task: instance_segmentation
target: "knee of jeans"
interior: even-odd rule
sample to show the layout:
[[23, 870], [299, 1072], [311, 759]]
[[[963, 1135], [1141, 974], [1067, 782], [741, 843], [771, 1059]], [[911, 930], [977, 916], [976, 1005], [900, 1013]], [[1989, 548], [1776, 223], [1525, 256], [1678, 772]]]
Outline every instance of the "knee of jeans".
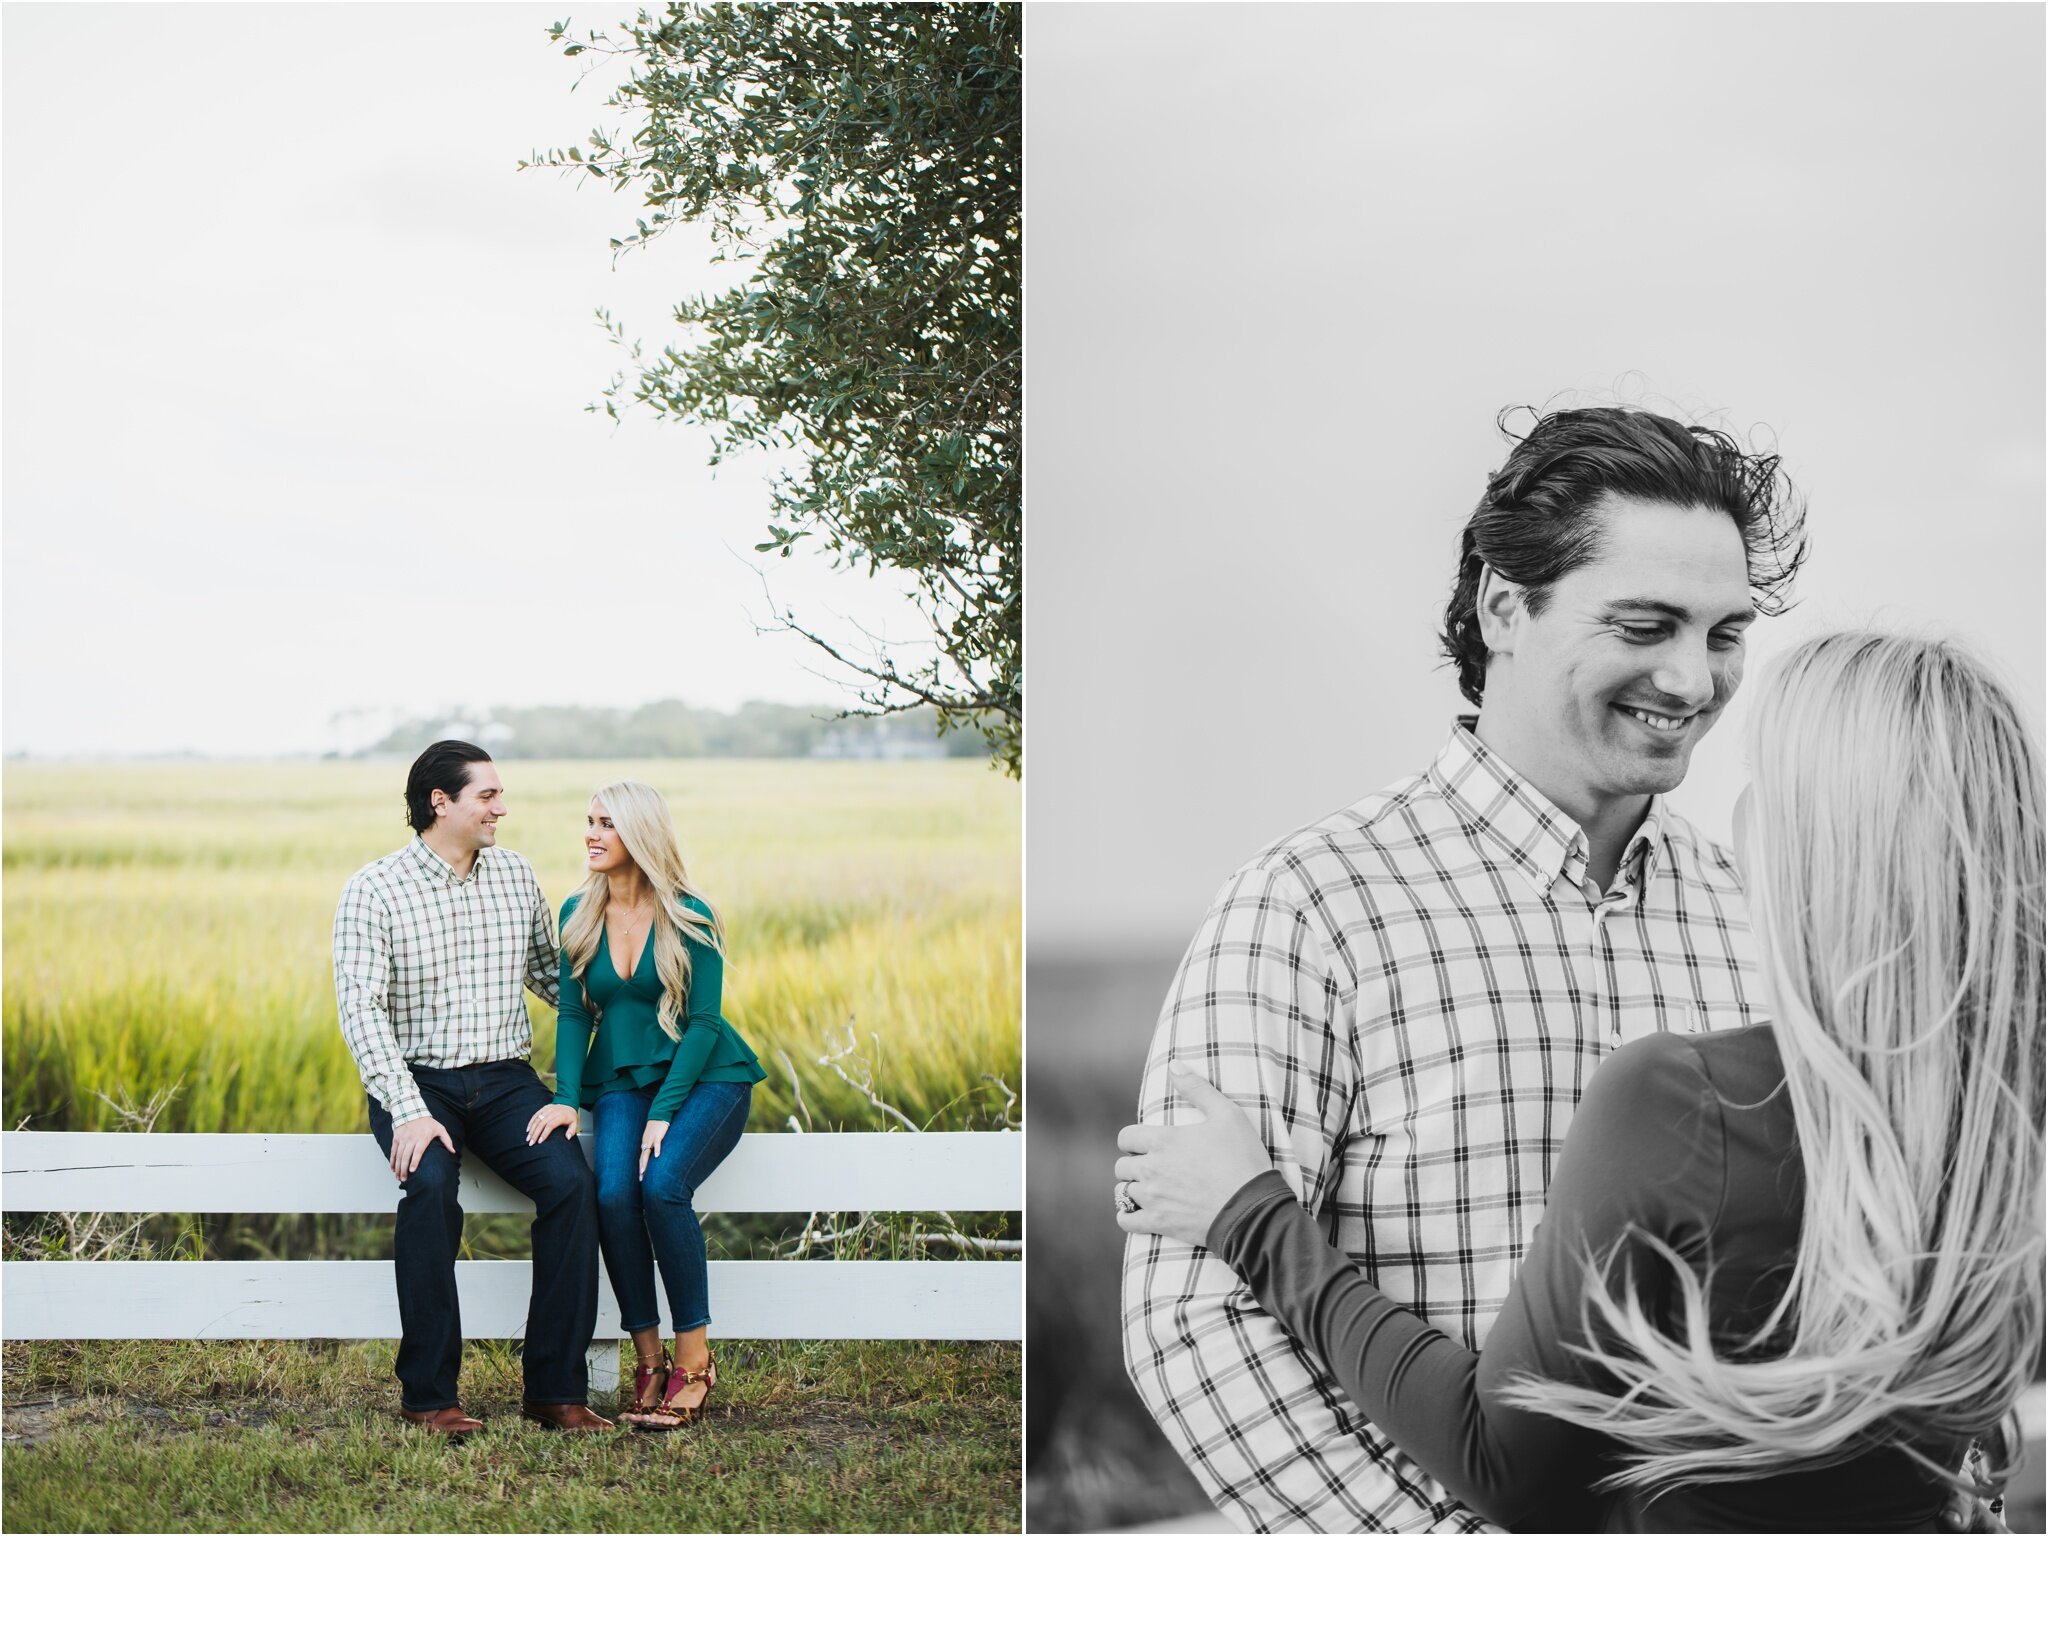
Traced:
[[403, 1187], [407, 1198], [445, 1205], [455, 1202], [460, 1186], [460, 1170], [457, 1160], [437, 1143], [428, 1147]]
[[658, 1178], [651, 1171], [643, 1186], [645, 1208], [650, 1214], [665, 1215], [693, 1210], [694, 1191], [687, 1179], [679, 1172], [670, 1172]]
[[641, 1184], [632, 1169], [622, 1168], [597, 1173], [594, 1179], [597, 1207], [602, 1213], [638, 1213], [641, 1208]]
[[572, 1148], [566, 1155], [570, 1162], [559, 1166], [558, 1185], [566, 1195], [594, 1209], [598, 1198], [598, 1182], [592, 1170]]
[[538, 1173], [528, 1192], [537, 1206], [544, 1209], [581, 1200], [594, 1210], [597, 1199], [597, 1184], [589, 1166], [573, 1144], [556, 1143], [546, 1157], [545, 1168]]

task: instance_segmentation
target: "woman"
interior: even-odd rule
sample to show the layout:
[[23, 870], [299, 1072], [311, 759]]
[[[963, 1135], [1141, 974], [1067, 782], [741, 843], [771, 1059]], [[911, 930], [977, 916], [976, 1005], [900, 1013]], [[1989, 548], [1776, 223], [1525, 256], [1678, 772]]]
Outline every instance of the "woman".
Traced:
[[1205, 1122], [1123, 1131], [1119, 1225], [1205, 1245], [1231, 1262], [1260, 1304], [1318, 1356], [1379, 1430], [1466, 1504], [1508, 1529], [1937, 1531], [1972, 1440], [2002, 1422], [2031, 1378], [2042, 1340], [2043, 800], [2038, 755], [2008, 692], [1952, 645], [1900, 636], [1844, 632], [1801, 643], [1764, 678], [1749, 727], [1752, 786], [1737, 806], [1736, 835], [1773, 1023], [1714, 1035], [1656, 1035], [1621, 1048], [1593, 1078], [1556, 1166], [1543, 1222], [1481, 1353], [1469, 1352], [1376, 1290], [1301, 1209], [1243, 1114], [1208, 1085], [1182, 1080]]
[[[697, 1415], [718, 1378], [708, 1341], [708, 1278], [703, 1234], [692, 1204], [695, 1190], [736, 1145], [748, 1121], [752, 1084], [766, 1077], [752, 1050], [720, 1015], [725, 931], [715, 911], [692, 892], [669, 807], [654, 788], [630, 779], [601, 787], [590, 802], [585, 841], [589, 873], [580, 892], [563, 903], [555, 1100], [529, 1123], [528, 1141], [541, 1142], [555, 1129], [575, 1130], [580, 1106], [592, 1104], [601, 1247], [623, 1321], [637, 1352], [632, 1407], [621, 1419], [646, 1429], [673, 1429]], [[654, 1277], [658, 1260], [675, 1332], [673, 1354], [662, 1349]]]

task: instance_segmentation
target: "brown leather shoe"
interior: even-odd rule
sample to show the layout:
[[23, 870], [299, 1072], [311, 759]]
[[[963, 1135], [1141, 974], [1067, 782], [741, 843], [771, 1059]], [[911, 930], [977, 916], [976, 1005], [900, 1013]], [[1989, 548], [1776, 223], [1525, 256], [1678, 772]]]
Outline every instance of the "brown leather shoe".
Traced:
[[614, 1429], [613, 1423], [580, 1404], [544, 1405], [522, 1402], [521, 1413], [524, 1418], [565, 1432], [596, 1433]]
[[406, 1423], [452, 1438], [460, 1438], [482, 1430], [483, 1422], [465, 1414], [457, 1405], [430, 1411], [412, 1411], [401, 1408], [400, 1417]]

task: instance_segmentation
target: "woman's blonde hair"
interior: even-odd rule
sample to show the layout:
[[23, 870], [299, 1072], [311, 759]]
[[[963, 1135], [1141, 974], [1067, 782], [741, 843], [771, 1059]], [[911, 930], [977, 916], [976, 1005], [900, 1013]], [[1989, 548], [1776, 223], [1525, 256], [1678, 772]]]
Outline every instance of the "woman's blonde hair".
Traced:
[[1927, 1456], [2002, 1423], [2037, 1368], [2043, 1338], [2044, 858], [2042, 769], [2030, 734], [2008, 690], [1978, 661], [1949, 642], [1869, 631], [1810, 638], [1782, 657], [1760, 682], [1747, 738], [1753, 780], [1745, 886], [1804, 1173], [1804, 1209], [1790, 1285], [1760, 1328], [1739, 1346], [1714, 1348], [1702, 1281], [1664, 1246], [1684, 1318], [1660, 1329], [1633, 1288], [1612, 1289], [1604, 1268], [1588, 1273], [1586, 1356], [1618, 1379], [1613, 1393], [1525, 1380], [1509, 1394], [1518, 1404], [1611, 1433], [1633, 1453], [1605, 1486], [1664, 1488], [1826, 1465], [1875, 1446], [1896, 1446], [1959, 1482]]
[[[693, 940], [724, 954], [724, 929], [715, 909], [708, 917], [685, 905], [684, 895], [697, 896], [689, 880], [671, 811], [661, 793], [643, 782], [625, 779], [597, 789], [592, 799], [602, 803], [631, 860], [646, 877], [654, 896], [653, 951], [662, 994], [657, 1021], [670, 1038], [680, 1040], [693, 970], [688, 945]], [[576, 981], [584, 986], [586, 1006], [590, 1003], [584, 977], [603, 933], [611, 890], [606, 874], [591, 870], [580, 887], [577, 905], [562, 928], [562, 946]]]

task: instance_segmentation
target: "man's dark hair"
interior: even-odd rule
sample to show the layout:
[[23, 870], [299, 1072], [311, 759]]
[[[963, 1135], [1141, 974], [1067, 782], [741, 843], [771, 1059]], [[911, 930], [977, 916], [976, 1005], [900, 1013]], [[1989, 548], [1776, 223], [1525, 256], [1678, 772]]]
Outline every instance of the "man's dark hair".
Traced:
[[[1442, 628], [1442, 650], [1457, 667], [1460, 690], [1475, 706], [1482, 701], [1488, 655], [1475, 609], [1481, 570], [1487, 566], [1524, 589], [1529, 613], [1541, 613], [1554, 582], [1594, 559], [1599, 547], [1597, 509], [1608, 496], [1723, 512], [1735, 522], [1743, 540], [1753, 601], [1761, 614], [1777, 614], [1787, 606], [1786, 595], [1808, 549], [1803, 501], [1780, 470], [1778, 455], [1746, 453], [1729, 434], [1636, 408], [1595, 407], [1542, 413], [1489, 481], [1461, 536], [1459, 567]], [[1502, 434], [1514, 439], [1506, 424], [1513, 408], [1496, 417]]]
[[466, 741], [442, 740], [428, 746], [413, 763], [408, 775], [406, 793], [408, 822], [415, 833], [422, 833], [437, 820], [431, 804], [432, 791], [439, 789], [453, 799], [458, 798], [472, 780], [471, 765], [491, 761], [490, 752]]

